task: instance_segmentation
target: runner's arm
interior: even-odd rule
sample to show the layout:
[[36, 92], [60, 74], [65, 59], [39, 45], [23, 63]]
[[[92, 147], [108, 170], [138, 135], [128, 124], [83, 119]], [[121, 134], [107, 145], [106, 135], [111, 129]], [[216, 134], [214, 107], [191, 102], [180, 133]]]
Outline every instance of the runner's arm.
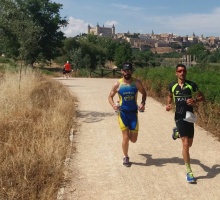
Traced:
[[173, 96], [171, 92], [170, 91], [167, 97], [167, 100], [166, 111], [170, 111], [172, 108], [172, 106]]
[[196, 104], [197, 102], [201, 102], [205, 100], [203, 93], [201, 91], [197, 91], [195, 95], [195, 98], [187, 99], [187, 104], [192, 106]]
[[138, 90], [142, 95], [142, 99], [141, 103], [139, 107], [140, 110], [144, 110], [146, 100], [147, 96], [147, 94], [144, 87], [143, 86], [141, 82], [142, 81], [137, 80], [136, 82], [136, 86]]
[[108, 100], [110, 104], [113, 108], [115, 111], [117, 108], [117, 107], [115, 103], [114, 104], [114, 99], [113, 99], [115, 95], [117, 92], [117, 90], [119, 86], [119, 82], [116, 82], [113, 86], [109, 94], [108, 99]]

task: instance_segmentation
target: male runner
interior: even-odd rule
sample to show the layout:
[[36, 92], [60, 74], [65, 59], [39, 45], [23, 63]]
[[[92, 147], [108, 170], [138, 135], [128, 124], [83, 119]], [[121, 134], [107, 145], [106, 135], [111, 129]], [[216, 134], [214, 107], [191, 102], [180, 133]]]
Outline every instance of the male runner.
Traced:
[[[120, 103], [120, 109], [118, 113], [118, 115], [119, 125], [122, 132], [123, 139], [122, 144], [122, 148], [124, 156], [123, 161], [123, 165], [128, 166], [126, 167], [130, 166], [129, 158], [128, 154], [129, 142], [130, 141], [134, 143], [137, 141], [139, 127], [138, 122], [138, 110], [140, 111], [144, 111], [145, 107], [146, 96], [147, 96], [146, 92], [141, 82], [141, 81], [138, 80], [132, 77], [132, 64], [127, 62], [122, 65], [122, 69], [121, 72], [123, 77], [116, 82], [113, 86], [111, 90], [109, 95], [108, 100], [113, 109], [118, 111], [119, 107], [115, 104], [113, 99], [116, 93], [118, 93]], [[142, 94], [142, 100], [140, 106], [138, 107], [137, 103], [137, 99], [138, 91]]]
[[71, 65], [69, 61], [67, 61], [64, 65], [63, 71], [64, 79], [66, 77], [67, 79], [70, 75], [71, 69]]
[[177, 81], [172, 82], [169, 86], [169, 94], [167, 98], [167, 102], [166, 111], [170, 111], [172, 109], [172, 105], [171, 104], [173, 100], [176, 106], [175, 116], [175, 120], [177, 129], [179, 136], [174, 133], [173, 134], [173, 140], [180, 136], [182, 143], [182, 153], [186, 168], [187, 172], [186, 176], [187, 182], [191, 183], [195, 183], [196, 179], [194, 178], [192, 170], [190, 164], [190, 159], [189, 148], [192, 146], [194, 134], [194, 123], [191, 123], [184, 120], [186, 117], [186, 112], [189, 111], [193, 114], [193, 106], [197, 104], [197, 102], [199, 102], [204, 101], [204, 97], [202, 93], [198, 90], [198, 88], [197, 84], [191, 81], [187, 80], [186, 79], [187, 69], [186, 71], [186, 66], [182, 64], [178, 64], [176, 67], [176, 71]]

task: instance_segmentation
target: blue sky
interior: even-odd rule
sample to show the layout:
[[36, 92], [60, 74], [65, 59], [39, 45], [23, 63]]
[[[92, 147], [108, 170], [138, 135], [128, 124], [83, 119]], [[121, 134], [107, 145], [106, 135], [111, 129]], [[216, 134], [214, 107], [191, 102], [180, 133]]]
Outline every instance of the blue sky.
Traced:
[[62, 17], [66, 17], [69, 23], [69, 25], [63, 30], [67, 37], [73, 37], [81, 33], [87, 33], [87, 27], [89, 23], [92, 27], [97, 25], [97, 23], [101, 26], [110, 27], [114, 24], [116, 29], [116, 33], [127, 33], [128, 31], [131, 33], [140, 33], [144, 34], [148, 33], [152, 33], [152, 29], [155, 34], [166, 33], [171, 33], [183, 36], [189, 35], [190, 36], [194, 33], [198, 36], [204, 35], [204, 37], [209, 36], [215, 36], [220, 37], [220, 0], [51, 0], [54, 2], [62, 4], [63, 8], [60, 12]]

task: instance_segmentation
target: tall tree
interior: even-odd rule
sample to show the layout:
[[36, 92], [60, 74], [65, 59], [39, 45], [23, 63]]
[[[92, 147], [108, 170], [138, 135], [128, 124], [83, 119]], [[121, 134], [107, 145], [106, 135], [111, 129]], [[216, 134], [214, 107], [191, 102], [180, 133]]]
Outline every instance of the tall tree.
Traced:
[[119, 42], [112, 39], [113, 38], [105, 37], [99, 37], [98, 40], [98, 44], [102, 47], [106, 49], [106, 59], [110, 61], [114, 61], [114, 58], [116, 49], [120, 44]]
[[127, 42], [123, 42], [125, 43], [121, 43], [116, 49], [114, 58], [116, 66], [120, 66], [123, 62], [129, 61], [132, 61], [132, 52], [130, 44]]
[[198, 43], [199, 44], [194, 44], [189, 47], [187, 51], [187, 54], [195, 56], [198, 62], [202, 62], [205, 61], [207, 56], [208, 56], [209, 52], [207, 51], [206, 50], [206, 49], [202, 44]]
[[90, 42], [84, 40], [80, 40], [80, 43], [82, 51], [82, 56], [85, 57], [83, 56], [88, 55], [90, 56], [91, 66], [90, 64], [90, 69], [96, 69], [96, 68], [100, 63], [104, 63], [105, 61], [106, 50], [100, 46]]
[[[20, 51], [18, 53], [23, 56], [27, 63], [32, 64], [37, 60], [41, 59], [45, 59], [49, 60], [55, 58], [59, 53], [59, 49], [62, 45], [62, 41], [65, 37], [63, 32], [61, 32], [60, 28], [67, 25], [67, 22], [65, 18], [63, 20], [60, 16], [59, 11], [62, 7], [62, 4], [55, 3], [48, 0], [1, 0], [0, 3], [1, 10], [0, 23], [0, 29], [2, 30], [0, 34], [7, 38], [8, 44], [10, 49], [13, 49], [13, 45], [15, 44], [19, 47]], [[26, 40], [22, 39], [25, 38]]]

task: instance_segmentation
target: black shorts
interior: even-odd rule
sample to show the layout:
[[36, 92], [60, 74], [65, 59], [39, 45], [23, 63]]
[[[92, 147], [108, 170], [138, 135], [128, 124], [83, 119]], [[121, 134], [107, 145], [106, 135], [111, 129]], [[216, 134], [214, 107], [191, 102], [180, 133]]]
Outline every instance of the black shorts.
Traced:
[[65, 70], [64, 68], [63, 73], [63, 74], [70, 73], [72, 71], [70, 70]]
[[176, 121], [176, 126], [179, 132], [181, 138], [182, 137], [188, 136], [188, 138], [193, 138], [194, 136], [194, 123], [187, 122], [182, 119]]

